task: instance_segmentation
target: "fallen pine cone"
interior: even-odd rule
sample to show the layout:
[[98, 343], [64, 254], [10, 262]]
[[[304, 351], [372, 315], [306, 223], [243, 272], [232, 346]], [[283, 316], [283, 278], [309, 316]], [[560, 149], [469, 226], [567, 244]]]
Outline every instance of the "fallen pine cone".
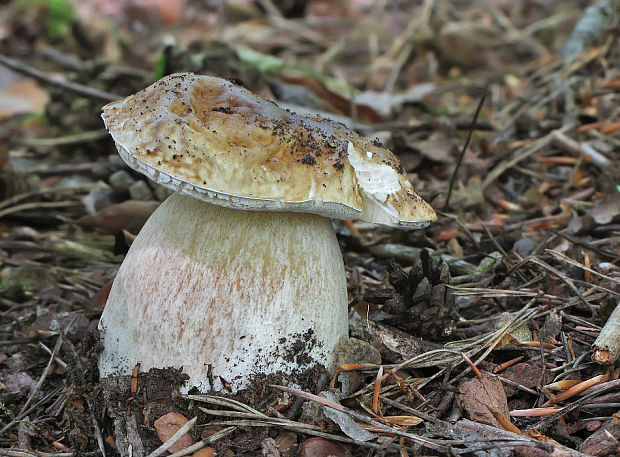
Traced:
[[428, 249], [423, 249], [420, 254], [420, 261], [416, 262], [407, 274], [400, 265], [392, 262], [388, 263], [389, 281], [397, 294], [385, 301], [382, 310], [392, 315], [386, 322], [397, 328], [432, 341], [440, 340], [451, 334], [455, 322], [458, 317], [453, 292], [446, 286], [450, 284], [451, 278], [448, 265], [441, 259], [437, 262], [433, 260]]

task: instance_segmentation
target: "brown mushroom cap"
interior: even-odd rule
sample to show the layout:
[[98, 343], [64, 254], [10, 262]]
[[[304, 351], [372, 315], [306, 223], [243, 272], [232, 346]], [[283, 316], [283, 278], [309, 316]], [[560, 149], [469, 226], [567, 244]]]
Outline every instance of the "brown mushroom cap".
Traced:
[[398, 160], [391, 152], [377, 143], [366, 139], [342, 125], [320, 118], [303, 117], [287, 111], [235, 84], [220, 78], [185, 73], [167, 76], [149, 87], [133, 95], [105, 106], [102, 117], [117, 145], [121, 157], [132, 168], [144, 174], [157, 183], [216, 205], [240, 209], [308, 212], [341, 219], [358, 218], [384, 225], [409, 228], [422, 228], [436, 218], [434, 210], [415, 193]]

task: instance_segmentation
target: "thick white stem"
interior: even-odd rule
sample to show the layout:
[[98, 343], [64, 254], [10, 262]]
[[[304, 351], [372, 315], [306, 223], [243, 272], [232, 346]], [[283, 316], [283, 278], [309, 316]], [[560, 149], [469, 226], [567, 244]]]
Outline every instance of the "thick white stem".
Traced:
[[100, 357], [100, 375], [128, 374], [139, 361], [142, 372], [151, 368], [180, 367], [191, 377], [186, 387], [196, 386], [202, 390], [210, 389], [207, 374], [210, 364], [216, 382], [221, 375], [235, 390], [247, 384], [251, 375], [257, 373], [291, 372], [319, 363], [330, 369], [333, 362], [333, 350], [339, 339], [347, 334], [347, 305], [346, 280], [340, 250], [329, 219], [314, 215], [295, 213], [240, 211], [212, 205], [175, 193], [156, 210], [135, 240], [120, 269], [112, 287], [100, 324], [104, 350]]

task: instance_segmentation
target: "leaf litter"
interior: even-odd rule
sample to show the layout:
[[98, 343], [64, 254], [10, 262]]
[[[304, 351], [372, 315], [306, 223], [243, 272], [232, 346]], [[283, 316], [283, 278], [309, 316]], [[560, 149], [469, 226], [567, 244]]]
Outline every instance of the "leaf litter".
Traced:
[[[162, 423], [173, 417], [172, 435], [189, 419], [180, 455], [416, 455], [421, 453], [499, 455], [615, 455], [619, 439], [618, 320], [620, 235], [618, 191], [620, 149], [618, 48], [613, 33], [619, 10], [608, 0], [584, 9], [562, 0], [526, 6], [499, 1], [406, 3], [339, 2], [338, 7], [319, 0], [305, 2], [241, 1], [216, 3], [95, 0], [73, 3], [61, 0], [38, 2], [26, 11], [21, 1], [1, 5], [0, 48], [2, 56], [0, 144], [0, 454], [15, 457], [62, 455], [149, 455], [162, 446]], [[174, 370], [135, 371], [133, 376], [100, 382], [97, 369], [99, 345], [95, 329], [112, 280], [136, 232], [168, 193], [125, 169], [103, 129], [98, 113], [105, 102], [137, 91], [159, 76], [180, 71], [204, 72], [241, 81], [249, 88], [288, 107], [333, 117], [388, 145], [402, 160], [417, 191], [441, 213], [439, 221], [422, 232], [389, 232], [362, 222], [335, 223], [347, 270], [352, 335], [361, 340], [345, 347], [338, 377], [319, 369], [304, 374], [302, 383], [292, 387], [283, 377], [256, 378], [249, 389], [236, 395], [178, 394], [184, 375]], [[486, 89], [487, 96], [477, 121], [472, 116]], [[472, 142], [459, 155], [469, 130]], [[455, 192], [444, 206], [451, 181]]]

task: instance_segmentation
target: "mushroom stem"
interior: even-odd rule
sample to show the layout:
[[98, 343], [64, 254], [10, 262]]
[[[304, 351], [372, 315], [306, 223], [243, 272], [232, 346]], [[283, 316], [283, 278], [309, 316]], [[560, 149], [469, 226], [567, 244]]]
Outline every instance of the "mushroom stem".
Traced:
[[[340, 249], [329, 219], [311, 214], [275, 212], [249, 212], [216, 206], [176, 193], [167, 199], [154, 213], [138, 235], [120, 268], [111, 290], [100, 324], [104, 349], [99, 362], [101, 378], [111, 374], [128, 374], [137, 363], [141, 363], [141, 370], [180, 366], [190, 378], [186, 388], [209, 389], [208, 374], [211, 365], [215, 381], [220, 375], [236, 390], [245, 386], [253, 373], [291, 372], [319, 363], [330, 369], [333, 363], [333, 350], [340, 338], [347, 335], [347, 302], [346, 279]], [[215, 390], [221, 390], [222, 385], [216, 380]]]

